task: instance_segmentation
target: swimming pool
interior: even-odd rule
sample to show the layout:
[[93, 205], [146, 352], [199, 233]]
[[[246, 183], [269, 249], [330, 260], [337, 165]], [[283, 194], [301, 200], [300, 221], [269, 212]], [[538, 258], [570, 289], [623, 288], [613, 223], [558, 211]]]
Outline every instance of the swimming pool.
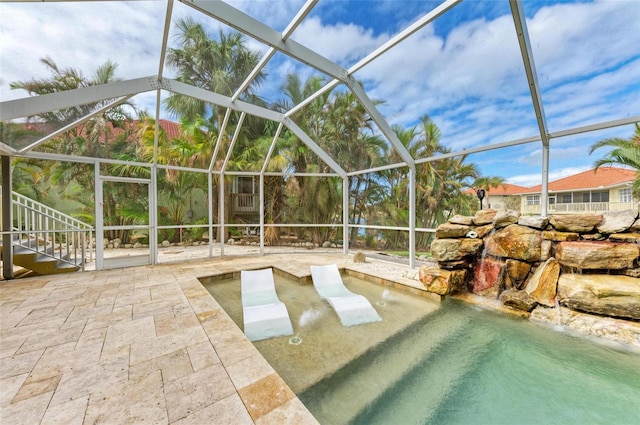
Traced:
[[[252, 342], [297, 395], [325, 377], [334, 373], [367, 351], [438, 309], [439, 303], [348, 275], [343, 276], [344, 284], [352, 291], [367, 297], [383, 320], [351, 327], [342, 326], [337, 316], [326, 301], [321, 299], [310, 282], [302, 283], [276, 272], [274, 278], [278, 296], [287, 307], [294, 330], [293, 338], [289, 336], [273, 338]], [[240, 283], [239, 277], [222, 279], [210, 277], [201, 279], [203, 284], [239, 327], [243, 329]]]
[[[295, 330], [304, 341], [298, 346], [290, 344], [289, 336], [261, 341], [254, 344], [322, 424], [555, 424], [636, 424], [640, 414], [640, 355], [603, 346], [520, 319], [474, 308], [456, 300], [448, 300], [440, 307], [423, 299], [394, 291], [385, 293], [383, 287], [365, 282], [344, 281], [353, 291], [362, 293], [363, 288], [373, 291], [367, 295], [383, 318], [386, 330], [370, 329], [375, 323], [344, 329], [326, 303], [316, 300], [313, 286], [287, 282], [276, 275], [277, 294], [288, 306]], [[239, 283], [225, 282], [206, 285], [214, 296], [242, 328], [241, 311], [233, 313], [240, 305]], [[229, 294], [238, 286], [235, 300]], [[306, 340], [308, 352], [302, 352]], [[305, 307], [291, 307], [298, 302]]]

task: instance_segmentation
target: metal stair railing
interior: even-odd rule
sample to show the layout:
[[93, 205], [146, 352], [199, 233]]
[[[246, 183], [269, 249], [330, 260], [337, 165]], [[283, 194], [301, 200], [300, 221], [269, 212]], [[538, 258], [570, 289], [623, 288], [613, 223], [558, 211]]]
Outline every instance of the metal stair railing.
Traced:
[[50, 257], [75, 266], [79, 266], [83, 269], [88, 256], [91, 261], [93, 257], [93, 241], [95, 229], [90, 225], [18, 193], [12, 191], [13, 229], [13, 244], [35, 253]]

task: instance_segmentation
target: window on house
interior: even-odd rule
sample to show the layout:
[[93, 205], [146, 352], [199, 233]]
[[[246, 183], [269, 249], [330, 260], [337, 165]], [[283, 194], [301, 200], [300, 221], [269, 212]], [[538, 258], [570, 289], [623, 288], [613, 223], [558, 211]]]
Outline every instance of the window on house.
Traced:
[[591, 201], [592, 202], [608, 202], [609, 200], [609, 193], [608, 191], [605, 191], [601, 192], [592, 192]]
[[631, 188], [624, 188], [619, 190], [619, 202], [632, 202], [632, 193]]
[[253, 177], [238, 177], [238, 193], [253, 193]]
[[540, 195], [527, 195], [527, 205], [540, 205]]
[[561, 198], [560, 203], [565, 203], [563, 204], [572, 203], [572, 195], [570, 194], [563, 194]]

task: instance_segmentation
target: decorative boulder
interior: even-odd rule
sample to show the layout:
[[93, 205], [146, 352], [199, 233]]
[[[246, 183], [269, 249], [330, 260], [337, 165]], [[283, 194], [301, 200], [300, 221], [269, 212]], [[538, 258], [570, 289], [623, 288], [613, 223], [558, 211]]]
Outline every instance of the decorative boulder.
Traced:
[[537, 216], [520, 216], [518, 220], [517, 224], [524, 226], [530, 227], [536, 229], [544, 229], [548, 225], [549, 219], [545, 217]]
[[480, 239], [475, 239], [463, 238], [461, 239], [435, 239], [431, 245], [431, 251], [434, 259], [439, 262], [444, 262], [461, 260], [465, 257], [478, 254], [481, 250], [484, 242]]
[[628, 276], [592, 274], [588, 275], [580, 274], [563, 274], [558, 281], [558, 296], [561, 303], [573, 309], [612, 316], [631, 318], [640, 321], [640, 279]]
[[536, 300], [524, 291], [520, 291], [513, 289], [507, 289], [500, 294], [499, 298], [501, 302], [505, 305], [515, 309], [530, 312], [534, 309], [537, 304]]
[[427, 290], [427, 291], [441, 295], [447, 295], [463, 288], [466, 275], [466, 270], [445, 270], [432, 266], [422, 266], [419, 270], [419, 279], [423, 284]]
[[479, 226], [474, 229], [479, 238], [482, 238], [487, 235], [491, 233], [495, 228], [492, 224], [486, 224], [488, 225]]
[[602, 221], [603, 217], [601, 214], [573, 214], [571, 215], [555, 215], [550, 217], [550, 223], [557, 231], [577, 232], [582, 233], [591, 231]]
[[503, 270], [505, 267], [505, 263], [501, 261], [490, 258], [484, 258], [480, 262], [474, 270], [474, 276], [471, 284], [472, 288], [472, 292], [477, 293], [483, 292], [490, 288], [500, 286], [502, 280]]
[[513, 210], [501, 210], [496, 213], [493, 222], [495, 228], [503, 228], [509, 225], [517, 223], [520, 216], [520, 213]]
[[532, 262], [540, 260], [541, 250], [540, 246], [542, 238], [540, 231], [532, 229], [528, 227], [514, 224], [507, 227], [486, 238], [485, 243], [486, 252], [491, 255], [496, 257], [509, 258]]
[[483, 225], [493, 223], [493, 219], [494, 219], [498, 211], [491, 209], [484, 209], [476, 212], [476, 213], [473, 219], [473, 223], [480, 226]]
[[359, 251], [354, 254], [353, 261], [355, 263], [366, 263], [366, 256], [363, 252]]
[[575, 242], [559, 242], [556, 248], [556, 258], [561, 265], [581, 269], [620, 269], [633, 268], [635, 262], [640, 255], [640, 246], [633, 244], [617, 243], [605, 241], [579, 241]]
[[447, 221], [450, 223], [455, 224], [468, 225], [468, 226], [473, 224], [473, 218], [471, 217], [457, 214], [452, 217]]
[[580, 235], [574, 232], [562, 232], [551, 230], [547, 231], [542, 232], [543, 239], [550, 241], [558, 242], [565, 241], [575, 241], [579, 239]]
[[529, 273], [531, 269], [531, 265], [528, 263], [512, 259], [507, 259], [505, 262], [505, 269], [504, 280], [506, 288], [513, 288], [522, 289]]
[[604, 234], [610, 234], [623, 232], [631, 227], [634, 223], [638, 215], [636, 211], [632, 210], [624, 210], [626, 211], [610, 212], [605, 212], [603, 215], [603, 220], [596, 226], [597, 232]]
[[471, 226], [459, 224], [453, 224], [448, 222], [440, 225], [436, 230], [435, 234], [436, 238], [460, 238], [465, 236], [472, 228]]
[[539, 303], [551, 307], [555, 306], [556, 292], [557, 284], [560, 272], [560, 267], [556, 259], [552, 257], [538, 267], [529, 281], [526, 286], [525, 291]]

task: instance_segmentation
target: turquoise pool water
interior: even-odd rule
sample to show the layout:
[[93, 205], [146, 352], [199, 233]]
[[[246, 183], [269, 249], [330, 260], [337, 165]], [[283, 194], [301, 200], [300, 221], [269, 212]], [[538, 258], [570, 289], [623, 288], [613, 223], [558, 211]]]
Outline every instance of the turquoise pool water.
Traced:
[[[517, 319], [475, 309], [457, 301], [446, 301], [440, 310], [377, 346], [299, 395], [301, 399], [322, 424], [510, 424], [640, 424], [640, 354], [594, 344], [589, 341], [551, 330], [523, 319]], [[393, 374], [384, 372], [388, 368], [396, 370]], [[401, 369], [396, 363], [405, 362]]]

